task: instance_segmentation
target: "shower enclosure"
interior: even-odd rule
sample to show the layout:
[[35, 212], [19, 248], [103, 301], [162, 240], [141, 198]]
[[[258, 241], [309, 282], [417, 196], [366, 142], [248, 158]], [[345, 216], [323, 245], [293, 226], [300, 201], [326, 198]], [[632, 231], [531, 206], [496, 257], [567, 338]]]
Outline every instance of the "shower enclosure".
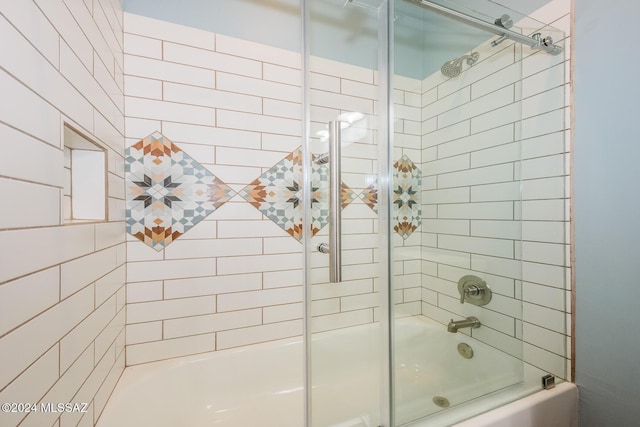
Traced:
[[[538, 390], [550, 369], [538, 360], [538, 343], [548, 330], [565, 333], [564, 317], [544, 320], [532, 305], [530, 280], [538, 285], [548, 270], [523, 260], [523, 251], [529, 253], [537, 247], [522, 241], [551, 222], [564, 240], [564, 209], [550, 213], [531, 201], [546, 198], [549, 191], [564, 191], [553, 178], [534, 172], [536, 152], [564, 136], [564, 67], [563, 32], [490, 1], [466, 9], [461, 1], [399, 0], [308, 0], [304, 2], [305, 143], [298, 159], [305, 167], [305, 283], [307, 424], [311, 426], [358, 426], [449, 425]], [[567, 379], [566, 365], [561, 365], [550, 375]], [[564, 276], [551, 287], [564, 291]], [[567, 350], [562, 337], [558, 354]]]

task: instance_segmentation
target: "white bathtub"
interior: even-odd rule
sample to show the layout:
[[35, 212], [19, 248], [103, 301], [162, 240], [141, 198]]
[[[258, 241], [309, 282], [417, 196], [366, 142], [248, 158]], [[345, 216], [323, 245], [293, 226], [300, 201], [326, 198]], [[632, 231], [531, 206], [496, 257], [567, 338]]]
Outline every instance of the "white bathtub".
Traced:
[[[300, 427], [304, 425], [303, 362], [303, 343], [299, 337], [130, 367], [125, 370], [98, 422], [97, 427], [198, 427], [203, 426], [242, 427]], [[561, 384], [552, 390], [539, 392], [507, 405], [514, 397], [530, 393], [532, 386], [525, 381], [511, 384], [520, 371], [510, 358], [461, 334], [449, 334], [441, 325], [420, 317], [400, 319], [396, 360], [397, 424], [412, 422], [411, 426], [507, 427], [576, 426], [577, 393], [574, 384]], [[314, 366], [314, 396], [324, 410], [322, 399], [334, 400], [338, 393], [343, 393], [342, 406], [331, 405], [331, 411], [317, 410], [314, 418], [321, 426], [362, 427], [377, 427], [379, 423], [375, 416], [362, 416], [353, 418], [353, 414], [376, 414], [380, 405], [378, 363], [373, 326], [366, 325], [322, 334], [314, 347], [316, 362]], [[459, 341], [469, 341], [475, 356], [467, 360], [458, 355], [456, 347]], [[450, 400], [451, 408], [444, 410], [433, 403], [433, 396], [442, 396]], [[449, 372], [444, 382], [443, 366], [463, 374], [452, 380]], [[455, 423], [497, 406], [501, 407], [461, 423]], [[488, 369], [486, 363], [497, 361], [500, 369]], [[359, 351], [335, 351], [350, 347]], [[498, 388], [503, 388], [501, 392], [485, 394]], [[447, 350], [433, 352], [440, 345]], [[478, 383], [487, 389], [478, 391]], [[359, 363], [352, 363], [348, 358], [355, 358]]]

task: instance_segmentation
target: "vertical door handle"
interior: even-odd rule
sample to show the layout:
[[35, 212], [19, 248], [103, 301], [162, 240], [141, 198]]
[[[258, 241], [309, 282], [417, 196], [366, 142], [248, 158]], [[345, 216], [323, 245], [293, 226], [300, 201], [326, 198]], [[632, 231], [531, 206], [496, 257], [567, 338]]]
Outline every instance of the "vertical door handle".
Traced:
[[336, 283], [341, 281], [342, 274], [341, 247], [341, 182], [341, 124], [339, 120], [334, 120], [329, 123], [329, 232], [330, 282]]

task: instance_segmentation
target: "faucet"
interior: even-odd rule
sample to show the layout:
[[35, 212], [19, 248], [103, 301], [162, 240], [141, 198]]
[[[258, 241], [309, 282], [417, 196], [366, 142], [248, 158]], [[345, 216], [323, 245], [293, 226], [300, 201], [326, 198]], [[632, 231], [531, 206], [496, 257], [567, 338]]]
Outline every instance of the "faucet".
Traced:
[[455, 321], [454, 322], [452, 318], [447, 327], [447, 331], [453, 333], [457, 333], [458, 329], [465, 328], [478, 328], [481, 326], [481, 322], [475, 317], [467, 317], [466, 319], [462, 320]]

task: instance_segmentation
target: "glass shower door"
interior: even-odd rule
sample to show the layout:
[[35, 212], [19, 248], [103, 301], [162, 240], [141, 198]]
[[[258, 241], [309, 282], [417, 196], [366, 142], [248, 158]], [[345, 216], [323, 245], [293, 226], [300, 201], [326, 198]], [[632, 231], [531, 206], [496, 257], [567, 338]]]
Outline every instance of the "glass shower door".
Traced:
[[[523, 139], [537, 134], [529, 117], [565, 104], [561, 87], [543, 99], [535, 97], [534, 89], [544, 93], [544, 83], [555, 84], [553, 75], [540, 72], [544, 67], [562, 63], [562, 51], [542, 43], [538, 51], [434, 12], [417, 0], [395, 1], [393, 98], [394, 120], [392, 241], [393, 337], [393, 417], [395, 426], [422, 421], [425, 426], [449, 425], [539, 389], [540, 377], [544, 372], [525, 362], [527, 346], [523, 342], [523, 323], [528, 320], [523, 307], [522, 218], [541, 219], [545, 215], [529, 211], [520, 188], [528, 189], [529, 199], [545, 194], [547, 181], [526, 182], [522, 179], [541, 177], [540, 171], [522, 170], [534, 162], [523, 162]], [[540, 29], [539, 40], [550, 34], [555, 41], [564, 38], [560, 32], [486, 1], [486, 15], [480, 12], [484, 3], [474, 2], [475, 10], [463, 10], [458, 2], [441, 0], [437, 2], [486, 22], [510, 29], [512, 22], [532, 28], [511, 28], [512, 32], [531, 34]], [[534, 139], [526, 141], [531, 153], [541, 148]], [[475, 408], [464, 412], [454, 410], [459, 404]], [[537, 272], [533, 280], [540, 280], [542, 275]], [[530, 355], [539, 350], [529, 346]]]
[[305, 236], [307, 271], [306, 283], [307, 357], [307, 421], [309, 426], [375, 427], [387, 424], [388, 412], [388, 284], [385, 194], [381, 187], [385, 182], [387, 160], [386, 115], [386, 71], [384, 66], [386, 59], [386, 3], [379, 0], [308, 0], [304, 2], [306, 18], [306, 113], [307, 117], [305, 157], [309, 192]]

